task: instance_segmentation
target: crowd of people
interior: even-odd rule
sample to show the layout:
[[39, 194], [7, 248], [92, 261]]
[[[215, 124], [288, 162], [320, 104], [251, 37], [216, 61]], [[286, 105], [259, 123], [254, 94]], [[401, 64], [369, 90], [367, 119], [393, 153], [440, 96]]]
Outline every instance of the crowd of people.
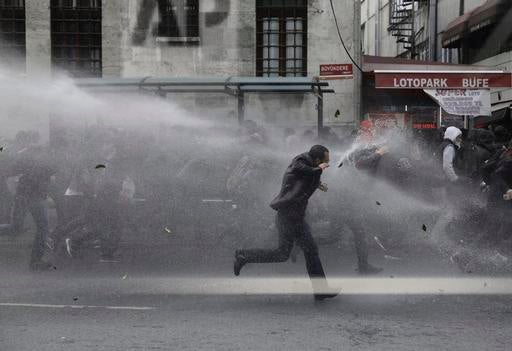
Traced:
[[[464, 269], [468, 266], [475, 248], [495, 249], [505, 258], [510, 249], [512, 222], [508, 216], [512, 198], [512, 144], [506, 129], [499, 127], [493, 130], [473, 129], [468, 132], [449, 126], [438, 139], [428, 140], [420, 135], [409, 135], [402, 130], [391, 129], [384, 132], [376, 130], [370, 121], [363, 121], [358, 131], [349, 136], [339, 137], [332, 128], [324, 127], [319, 138], [311, 128], [305, 130], [266, 128], [252, 121], [245, 121], [240, 128], [233, 130], [162, 127], [156, 132], [132, 131], [97, 125], [72, 136], [55, 133], [47, 145], [41, 146], [37, 133], [20, 131], [14, 140], [3, 140], [0, 163], [0, 235], [15, 238], [23, 233], [25, 218], [29, 212], [35, 225], [35, 235], [30, 264], [32, 270], [50, 269], [61, 254], [73, 258], [81, 255], [91, 241], [100, 248], [100, 261], [105, 262], [117, 261], [124, 226], [131, 221], [136, 230], [159, 231], [169, 222], [186, 225], [192, 223], [200, 237], [206, 226], [210, 232], [213, 225], [206, 220], [212, 204], [223, 203], [225, 219], [213, 218], [220, 233], [230, 233], [228, 239], [233, 245], [256, 244], [261, 232], [279, 231], [279, 244], [276, 250], [238, 250], [235, 256], [235, 273], [239, 274], [242, 267], [249, 262], [279, 262], [295, 256], [296, 247], [304, 250], [310, 276], [324, 276], [315, 241], [315, 225], [324, 221], [331, 236], [341, 236], [347, 229], [353, 234], [359, 274], [378, 274], [382, 269], [369, 263], [369, 239], [375, 235], [367, 224], [373, 210], [361, 207], [361, 198], [370, 197], [377, 181], [387, 183], [397, 191], [438, 207], [441, 215], [432, 230], [436, 245]], [[317, 188], [331, 194], [326, 200], [316, 199], [306, 214], [307, 201]], [[311, 177], [306, 188], [288, 198], [288, 192], [303, 177]], [[320, 183], [320, 174], [344, 170], [330, 179], [337, 184]], [[270, 199], [279, 192], [271, 207], [279, 213], [274, 224], [268, 214]], [[280, 194], [278, 182], [291, 158], [298, 155], [286, 170]], [[339, 154], [341, 159], [329, 168], [329, 151], [332, 159]], [[48, 215], [48, 197], [57, 215]], [[140, 217], [132, 215], [135, 207]]]

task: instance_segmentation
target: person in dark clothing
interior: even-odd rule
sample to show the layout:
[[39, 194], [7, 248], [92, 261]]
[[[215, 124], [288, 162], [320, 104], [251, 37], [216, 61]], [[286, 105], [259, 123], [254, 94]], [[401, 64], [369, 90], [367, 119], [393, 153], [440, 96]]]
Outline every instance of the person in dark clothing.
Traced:
[[3, 234], [13, 236], [17, 236], [22, 232], [24, 222], [27, 212], [31, 214], [36, 226], [36, 234], [31, 254], [30, 267], [33, 270], [43, 270], [51, 267], [50, 263], [42, 261], [49, 230], [48, 225], [48, 216], [45, 202], [48, 196], [48, 191], [52, 176], [56, 170], [46, 161], [41, 158], [38, 154], [40, 150], [28, 149], [19, 154], [12, 162], [9, 168], [8, 176], [20, 176], [15, 196], [10, 225], [2, 225]]
[[[368, 243], [367, 234], [364, 225], [365, 217], [360, 210], [355, 208], [348, 203], [343, 208], [343, 215], [338, 217], [338, 227], [341, 227], [342, 222], [346, 223], [352, 232], [354, 237], [354, 242], [358, 264], [357, 271], [361, 274], [376, 274], [382, 271], [382, 268], [371, 265], [368, 261]], [[381, 161], [388, 152], [386, 147], [368, 146], [356, 150], [349, 155], [349, 161], [357, 170], [362, 171], [372, 176], [376, 176], [379, 171]], [[368, 189], [372, 184], [367, 184]]]
[[368, 146], [370, 147], [359, 148], [349, 155], [349, 159], [356, 169], [365, 171], [371, 175], [375, 175], [381, 159], [383, 155], [387, 153], [387, 149], [384, 147], [372, 146]]
[[484, 182], [488, 185], [487, 218], [493, 218], [489, 222], [489, 233], [493, 233], [494, 237], [490, 239], [495, 243], [508, 238], [512, 232], [512, 222], [510, 218], [510, 211], [512, 207], [511, 199], [512, 179], [512, 143], [510, 143], [508, 148], [504, 151], [500, 153], [498, 157], [488, 161], [483, 168]]
[[[84, 230], [74, 232], [70, 234], [66, 233], [66, 226], [60, 229], [60, 233], [56, 233], [55, 236], [62, 236], [69, 234], [64, 239], [66, 244], [66, 249], [71, 257], [78, 252], [85, 242], [95, 239], [100, 240], [101, 255], [100, 262], [119, 262], [115, 255], [119, 247], [120, 237], [120, 233], [122, 229], [122, 219], [126, 204], [129, 200], [123, 198], [122, 194], [123, 186], [123, 181], [126, 176], [125, 170], [121, 166], [120, 162], [116, 160], [113, 163], [108, 165], [106, 170], [95, 170], [95, 172], [102, 173], [95, 176], [100, 179], [95, 189], [88, 189], [85, 194], [85, 210], [83, 215], [78, 217], [78, 221], [84, 222]], [[69, 224], [72, 228], [74, 224], [72, 221]]]
[[510, 133], [504, 126], [499, 125], [494, 128], [494, 134], [496, 139], [496, 143], [499, 149], [500, 148], [505, 149], [507, 146], [511, 138], [511, 134]]
[[307, 152], [295, 157], [285, 172], [280, 192], [270, 205], [277, 212], [276, 219], [276, 224], [279, 235], [279, 245], [277, 249], [264, 250], [266, 249], [237, 250], [235, 254], [234, 274], [238, 276], [242, 267], [248, 263], [263, 263], [284, 262], [289, 259], [294, 243], [298, 244], [304, 252], [308, 274], [312, 281], [315, 300], [322, 300], [337, 296], [337, 292], [333, 294], [327, 286], [325, 275], [320, 259], [318, 249], [308, 224], [305, 219], [306, 211], [309, 199], [317, 189], [327, 192], [327, 187], [320, 180], [322, 173], [329, 165], [329, 150], [322, 145], [315, 145]]
[[0, 221], [5, 222], [9, 221], [12, 207], [13, 197], [9, 190], [8, 184], [7, 182], [8, 178], [7, 174], [8, 172], [7, 161], [7, 157], [1, 157], [0, 160]]
[[465, 153], [464, 161], [466, 173], [473, 182], [480, 183], [483, 177], [482, 172], [485, 162], [493, 156], [497, 150], [494, 134], [491, 131], [483, 129], [475, 129], [471, 131], [469, 138], [471, 140], [470, 144]]

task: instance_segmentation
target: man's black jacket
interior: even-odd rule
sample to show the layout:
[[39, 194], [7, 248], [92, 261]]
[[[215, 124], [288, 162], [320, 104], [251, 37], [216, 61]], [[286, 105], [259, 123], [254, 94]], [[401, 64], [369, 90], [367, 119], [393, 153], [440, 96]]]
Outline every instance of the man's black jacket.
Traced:
[[291, 215], [304, 216], [309, 199], [313, 194], [320, 184], [320, 178], [322, 173], [322, 169], [313, 165], [313, 160], [308, 153], [303, 153], [293, 159], [292, 163], [288, 167], [284, 175], [281, 190], [277, 197], [272, 201], [270, 205], [274, 210], [288, 213]]

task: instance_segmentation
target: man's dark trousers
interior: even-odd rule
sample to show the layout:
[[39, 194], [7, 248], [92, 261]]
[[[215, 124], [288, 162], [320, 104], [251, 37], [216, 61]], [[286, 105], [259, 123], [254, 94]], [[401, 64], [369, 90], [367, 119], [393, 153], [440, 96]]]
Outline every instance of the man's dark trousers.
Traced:
[[44, 203], [45, 200], [37, 197], [32, 197], [21, 195], [16, 195], [12, 216], [11, 230], [13, 235], [19, 235], [22, 231], [24, 222], [27, 212], [31, 214], [36, 226], [36, 232], [31, 255], [31, 262], [37, 262], [41, 260], [45, 251], [45, 243], [49, 234], [47, 209]]
[[290, 255], [294, 242], [303, 250], [306, 263], [306, 267], [310, 278], [325, 278], [325, 274], [320, 259], [317, 245], [311, 234], [311, 230], [304, 217], [295, 213], [291, 213], [284, 210], [278, 210], [276, 217], [276, 226], [278, 230], [279, 238], [279, 245], [277, 249], [261, 249], [241, 250], [237, 253], [244, 256], [246, 263], [266, 263], [283, 262], [287, 261]]

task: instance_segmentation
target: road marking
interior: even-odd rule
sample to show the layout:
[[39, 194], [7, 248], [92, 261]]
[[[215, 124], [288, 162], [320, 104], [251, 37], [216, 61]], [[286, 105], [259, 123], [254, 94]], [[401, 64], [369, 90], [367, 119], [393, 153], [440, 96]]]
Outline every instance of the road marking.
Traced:
[[127, 306], [107, 306], [85, 305], [65, 305], [43, 304], [17, 303], [0, 303], [0, 306], [13, 307], [18, 307], [41, 308], [57, 308], [64, 309], [62, 308], [83, 309], [89, 309], [87, 308], [96, 309], [123, 310], [133, 310], [137, 311], [144, 310], [154, 310], [156, 307], [149, 307]]
[[[345, 295], [512, 295], [512, 278], [478, 277], [404, 277], [400, 278], [396, 277], [327, 278], [328, 285], [321, 279], [313, 283], [317, 292], [336, 290]], [[307, 278], [267, 278], [259, 277], [255, 278], [164, 278], [157, 280], [153, 279], [148, 283], [153, 291], [174, 295], [234, 295], [245, 294], [254, 295], [277, 294], [312, 294], [312, 281]]]

